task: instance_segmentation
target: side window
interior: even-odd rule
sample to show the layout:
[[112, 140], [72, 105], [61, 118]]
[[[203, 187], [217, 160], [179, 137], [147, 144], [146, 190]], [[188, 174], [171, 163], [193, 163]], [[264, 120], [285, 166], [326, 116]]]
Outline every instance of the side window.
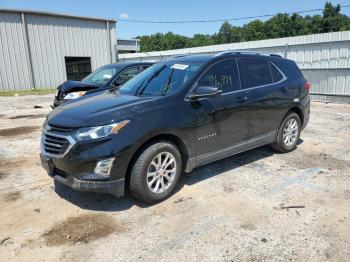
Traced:
[[281, 81], [283, 79], [283, 75], [281, 73], [276, 67], [273, 63], [270, 63], [271, 73], [272, 73], [273, 83], [275, 83]]
[[114, 83], [117, 85], [121, 85], [125, 83], [129, 80], [137, 75], [140, 71], [140, 67], [132, 67], [123, 71], [116, 79]]
[[273, 83], [272, 82], [272, 75], [270, 70], [269, 63], [267, 60], [255, 58], [244, 58], [239, 60], [239, 64], [242, 71], [242, 77], [244, 84], [245, 88], [248, 88], [260, 86]]
[[198, 86], [211, 86], [216, 87], [221, 90], [225, 93], [239, 90], [240, 88], [238, 73], [236, 59], [228, 59], [213, 65], [198, 81]]

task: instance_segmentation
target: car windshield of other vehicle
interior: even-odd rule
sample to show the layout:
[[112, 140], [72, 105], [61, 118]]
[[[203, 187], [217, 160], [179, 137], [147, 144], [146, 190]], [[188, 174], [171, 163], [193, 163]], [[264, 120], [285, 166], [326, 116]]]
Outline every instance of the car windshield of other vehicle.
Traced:
[[158, 63], [150, 67], [127, 82], [118, 90], [122, 94], [127, 94], [143, 96], [157, 96], [164, 95], [175, 92], [190, 80], [203, 64], [203, 62], [189, 62], [164, 62]]
[[119, 69], [115, 67], [103, 67], [96, 70], [87, 76], [81, 81], [85, 83], [100, 85], [103, 85], [109, 82], [114, 75], [116, 74]]

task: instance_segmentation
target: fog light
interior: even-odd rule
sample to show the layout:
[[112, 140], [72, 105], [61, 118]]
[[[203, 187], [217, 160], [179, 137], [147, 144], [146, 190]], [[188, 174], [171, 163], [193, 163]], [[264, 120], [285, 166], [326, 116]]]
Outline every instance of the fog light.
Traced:
[[97, 162], [96, 166], [94, 170], [95, 174], [101, 175], [104, 176], [109, 176], [110, 174], [111, 168], [114, 161], [114, 158], [108, 158], [110, 159], [105, 159], [98, 162]]

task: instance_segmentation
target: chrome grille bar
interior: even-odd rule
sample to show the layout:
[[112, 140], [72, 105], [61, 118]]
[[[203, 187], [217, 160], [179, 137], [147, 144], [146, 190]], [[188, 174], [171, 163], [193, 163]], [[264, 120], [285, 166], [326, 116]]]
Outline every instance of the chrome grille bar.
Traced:
[[43, 155], [53, 158], [61, 158], [65, 156], [74, 145], [76, 143], [74, 139], [69, 135], [63, 135], [55, 133], [48, 131], [43, 131], [41, 141], [41, 151]]

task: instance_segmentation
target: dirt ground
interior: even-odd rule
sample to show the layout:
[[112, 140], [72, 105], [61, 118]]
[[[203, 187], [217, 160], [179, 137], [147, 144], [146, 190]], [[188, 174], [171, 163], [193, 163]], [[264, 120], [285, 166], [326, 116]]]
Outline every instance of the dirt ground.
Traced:
[[[157, 205], [149, 206], [138, 202], [128, 195], [119, 199], [106, 195], [75, 192], [63, 186], [55, 185], [41, 167], [39, 159], [39, 147], [40, 129], [52, 99], [51, 95], [39, 96], [0, 97], [0, 261], [215, 261], [349, 261], [350, 255], [350, 105], [312, 103], [312, 113], [310, 123], [302, 134], [298, 149], [288, 154], [274, 154], [267, 146], [231, 157], [197, 169], [183, 178], [177, 192], [169, 199]], [[285, 208], [289, 206], [300, 206], [297, 208]]]

